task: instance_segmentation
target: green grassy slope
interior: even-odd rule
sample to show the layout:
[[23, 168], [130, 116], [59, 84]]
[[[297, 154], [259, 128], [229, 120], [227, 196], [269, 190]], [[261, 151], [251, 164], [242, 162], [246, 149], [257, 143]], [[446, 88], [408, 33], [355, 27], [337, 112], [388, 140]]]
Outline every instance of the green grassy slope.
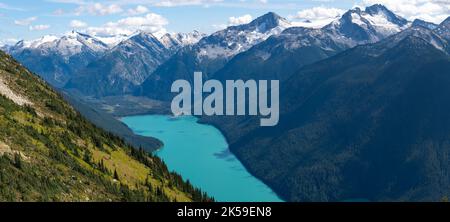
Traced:
[[[164, 163], [159, 159], [148, 154], [141, 150], [136, 150], [124, 143], [121, 139], [98, 128], [86, 120], [68, 104], [50, 87], [42, 80], [31, 73], [9, 56], [0, 51], [0, 80], [3, 84], [3, 92], [0, 96], [0, 201], [206, 201], [211, 200], [197, 189], [182, 180], [180, 176], [173, 173], [169, 173]], [[27, 101], [26, 105], [22, 105], [14, 96], [19, 97]], [[5, 96], [5, 85], [13, 95]]]

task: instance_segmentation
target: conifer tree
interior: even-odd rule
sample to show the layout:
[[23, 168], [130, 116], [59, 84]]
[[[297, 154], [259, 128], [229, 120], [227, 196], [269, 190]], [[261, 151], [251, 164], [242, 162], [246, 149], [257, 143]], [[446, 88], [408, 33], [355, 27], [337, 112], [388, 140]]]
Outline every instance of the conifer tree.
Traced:
[[115, 180], [119, 180], [119, 178], [116, 168], [114, 171], [114, 178]]

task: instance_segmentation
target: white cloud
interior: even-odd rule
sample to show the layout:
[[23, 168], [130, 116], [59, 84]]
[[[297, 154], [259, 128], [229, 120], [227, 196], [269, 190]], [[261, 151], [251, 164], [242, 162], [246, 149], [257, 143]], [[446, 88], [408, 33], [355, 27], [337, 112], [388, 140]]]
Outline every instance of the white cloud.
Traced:
[[250, 23], [252, 20], [253, 19], [251, 15], [247, 14], [248, 15], [244, 15], [239, 17], [230, 17], [229, 20], [228, 24], [232, 26], [244, 24]]
[[22, 26], [27, 26], [29, 25], [36, 20], [37, 20], [37, 17], [31, 17], [27, 18], [19, 20], [15, 20], [14, 23], [14, 24]]
[[409, 20], [413, 20], [417, 18], [436, 23], [439, 23], [446, 19], [450, 14], [450, 0], [394, 0], [396, 1], [388, 0], [362, 0], [361, 6], [367, 6], [379, 3], [382, 4], [397, 14], [408, 19]]
[[296, 26], [319, 28], [324, 26], [330, 23], [337, 18], [338, 18], [344, 14], [345, 10], [340, 9], [336, 8], [329, 8], [321, 6], [322, 7], [315, 7], [299, 11], [296, 15], [292, 15], [288, 17], [291, 20], [293, 20], [293, 24]]
[[0, 46], [11, 45], [16, 43], [20, 40], [13, 38], [10, 38], [6, 39], [0, 40]]
[[50, 28], [50, 25], [42, 24], [43, 25], [39, 25], [29, 26], [29, 30], [32, 31], [39, 31], [46, 30]]
[[[138, 5], [138, 4], [151, 6], [154, 7], [169, 7], [192, 6], [201, 6], [206, 8], [214, 6], [234, 8], [248, 8], [264, 9], [267, 11], [271, 11], [279, 9], [288, 9], [299, 8], [304, 7], [304, 1], [283, 0], [283, 1], [255, 0], [108, 0], [103, 0], [103, 2], [108, 2], [116, 4], [122, 6]], [[73, 4], [81, 6], [91, 4], [95, 0], [45, 0], [48, 1], [60, 3]], [[328, 2], [333, 0], [309, 0], [312, 1]], [[100, 2], [99, 0], [96, 2]]]
[[87, 14], [101, 16], [115, 14], [123, 12], [123, 10], [120, 5], [116, 4], [110, 4], [94, 3], [92, 4], [88, 4], [79, 6], [75, 11], [75, 15], [80, 15], [84, 13], [89, 13]]
[[46, 0], [50, 2], [61, 3], [65, 3], [76, 4], [80, 5], [82, 4], [86, 4], [84, 0]]
[[220, 3], [224, 1], [222, 0], [160, 0], [160, 1], [153, 2], [155, 6], [166, 7], [186, 6], [191, 5], [202, 5], [206, 7], [210, 4], [215, 3]]
[[235, 26], [250, 23], [253, 19], [251, 15], [248, 14], [237, 17], [229, 17], [228, 22], [227, 24], [214, 24], [212, 25], [214, 29], [219, 30], [225, 29], [226, 28], [230, 26]]
[[100, 27], [89, 27], [86, 31], [90, 34], [96, 36], [104, 36], [125, 35], [129, 35], [133, 33], [137, 30], [140, 30], [152, 33], [156, 35], [160, 35], [162, 33], [166, 33], [165, 27], [168, 23], [167, 19], [162, 16], [158, 14], [153, 13], [149, 13], [144, 16], [127, 17], [114, 22], [109, 22]]
[[136, 8], [132, 8], [127, 10], [127, 14], [130, 15], [138, 15], [147, 13], [149, 11], [147, 7], [141, 5], [137, 5], [139, 6], [136, 6]]
[[320, 20], [334, 18], [341, 16], [346, 11], [341, 9], [336, 8], [316, 7], [312, 8], [299, 11], [295, 16], [291, 17], [297, 19], [312, 20]]
[[72, 20], [70, 23], [70, 27], [73, 28], [83, 28], [87, 27], [87, 23], [84, 22], [79, 20]]

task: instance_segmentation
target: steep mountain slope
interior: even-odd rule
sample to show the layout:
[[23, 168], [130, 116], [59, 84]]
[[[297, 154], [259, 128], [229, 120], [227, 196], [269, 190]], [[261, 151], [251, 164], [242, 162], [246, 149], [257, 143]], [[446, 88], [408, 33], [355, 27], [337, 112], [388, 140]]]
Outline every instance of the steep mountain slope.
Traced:
[[291, 26], [285, 19], [273, 13], [267, 13], [248, 24], [229, 27], [228, 28], [217, 32], [200, 40], [197, 44], [183, 48], [166, 62], [159, 67], [153, 74], [149, 76], [143, 84], [139, 94], [151, 97], [157, 99], [167, 98], [171, 83], [176, 79], [186, 79], [191, 80], [194, 71], [203, 71], [205, 77], [211, 77], [217, 70], [221, 68], [233, 57], [237, 54], [244, 51], [274, 35], [281, 33], [282, 31]]
[[180, 176], [169, 172], [161, 160], [126, 145], [122, 140], [95, 127], [84, 119], [53, 90], [40, 79], [35, 76], [10, 57], [4, 53], [0, 52], [0, 170], [0, 201], [176, 201], [205, 201], [207, 197], [188, 183], [183, 182]]
[[97, 109], [92, 105], [85, 102], [79, 99], [78, 96], [72, 95], [67, 93], [63, 93], [64, 99], [78, 111], [84, 117], [95, 125], [124, 139], [128, 143], [135, 147], [142, 148], [147, 151], [152, 152], [159, 148], [163, 145], [162, 142], [154, 138], [146, 137], [134, 134], [131, 129], [126, 126], [126, 125], [109, 114]]
[[37, 40], [29, 42], [21, 41], [15, 45], [8, 48], [8, 53], [18, 60], [32, 71], [39, 74], [45, 80], [55, 87], [62, 87], [72, 76], [76, 74], [84, 67], [88, 64], [101, 56], [103, 52], [107, 50], [108, 46], [95, 38], [88, 35], [73, 31], [59, 38], [54, 36], [45, 36]]
[[91, 63], [76, 76], [69, 81], [65, 87], [68, 89], [76, 89], [87, 95], [103, 96], [129, 93], [138, 85], [163, 62], [170, 57], [171, 51], [167, 48], [154, 36], [151, 33], [141, 32], [129, 39], [122, 42], [109, 51], [101, 58]]
[[346, 37], [352, 38], [359, 42], [371, 43], [376, 42], [390, 35], [400, 32], [408, 27], [408, 21], [395, 14], [382, 5], [377, 4], [368, 7], [363, 11], [359, 8], [352, 9], [343, 15], [341, 19], [333, 22], [325, 27], [325, 29], [330, 29], [335, 31]]
[[447, 52], [435, 44], [436, 33], [423, 28], [411, 28], [378, 43], [355, 47], [328, 59], [306, 66], [295, 73], [280, 85], [281, 112], [280, 123], [276, 127], [264, 128], [258, 127], [258, 119], [228, 118], [212, 123], [219, 126], [225, 132], [231, 143], [231, 149], [253, 173], [264, 180], [280, 194], [292, 201], [337, 201], [355, 199], [402, 201], [437, 201], [450, 194], [449, 165], [450, 115], [450, 72], [450, 58]]
[[289, 77], [289, 75], [303, 66], [321, 60], [358, 45], [376, 42], [398, 32], [407, 28], [408, 22], [404, 19], [396, 15], [381, 5], [374, 5], [366, 8], [364, 11], [358, 8], [350, 10], [341, 17], [330, 24], [320, 29], [305, 28], [297, 27], [289, 28], [279, 35], [273, 36], [267, 40], [236, 56], [222, 69], [217, 72], [215, 78], [222, 80], [231, 79], [278, 79], [283, 80]]
[[207, 36], [206, 35], [197, 31], [195, 31], [191, 33], [168, 33], [162, 36], [159, 40], [166, 48], [174, 50], [177, 50], [181, 48], [189, 45], [193, 45], [195, 44], [203, 38]]
[[435, 29], [436, 33], [437, 33], [444, 38], [448, 40], [450, 40], [450, 17], [449, 17], [444, 21]]
[[109, 51], [101, 58], [89, 64], [85, 69], [81, 70], [79, 75], [71, 79], [65, 86], [66, 89], [75, 89], [86, 95], [91, 95], [100, 97], [105, 96], [131, 94], [151, 73], [171, 56], [180, 48], [197, 42], [203, 35], [197, 32], [185, 34], [168, 34], [159, 39], [154, 36], [151, 33], [141, 32], [126, 40], [120, 43]]
[[418, 19], [415, 19], [412, 24], [411, 26], [414, 27], [423, 27], [428, 29], [433, 30], [437, 28], [438, 28], [439, 25], [433, 23]]

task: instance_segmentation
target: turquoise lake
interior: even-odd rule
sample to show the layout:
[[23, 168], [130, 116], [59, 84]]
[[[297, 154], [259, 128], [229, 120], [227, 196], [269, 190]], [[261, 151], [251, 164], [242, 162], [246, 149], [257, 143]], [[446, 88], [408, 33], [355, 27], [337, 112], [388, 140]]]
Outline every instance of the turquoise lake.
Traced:
[[249, 173], [235, 156], [228, 151], [228, 145], [224, 137], [219, 130], [212, 126], [197, 123], [197, 117], [188, 116], [176, 118], [172, 118], [168, 116], [154, 115], [149, 115], [145, 116], [139, 116], [127, 117], [120, 119], [126, 124], [137, 134], [145, 136], [151, 136], [159, 139], [164, 142], [164, 147], [155, 153], [165, 161], [170, 170], [174, 171], [182, 175], [184, 179], [189, 179], [191, 183], [200, 188], [218, 201], [231, 202], [251, 202], [282, 201], [270, 188]]

